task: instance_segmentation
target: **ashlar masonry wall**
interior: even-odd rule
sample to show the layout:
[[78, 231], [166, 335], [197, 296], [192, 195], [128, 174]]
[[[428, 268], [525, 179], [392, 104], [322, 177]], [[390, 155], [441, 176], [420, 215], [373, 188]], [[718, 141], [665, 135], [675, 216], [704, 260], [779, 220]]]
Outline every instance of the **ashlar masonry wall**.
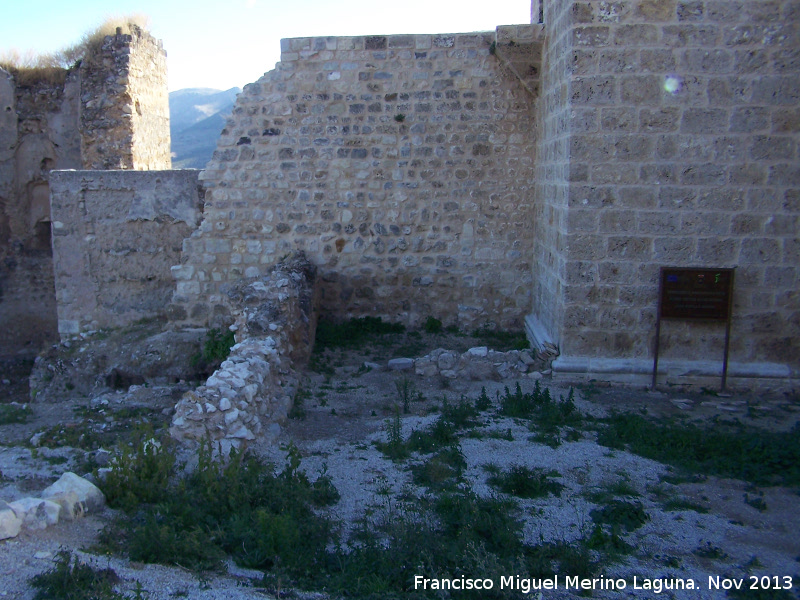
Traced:
[[[800, 167], [797, 147], [800, 140], [800, 4], [787, 0], [630, 0], [617, 2], [545, 2], [546, 41], [540, 111], [542, 126], [537, 174], [533, 310], [527, 324], [534, 337], [551, 338], [562, 351], [553, 368], [564, 373], [648, 372], [652, 366], [659, 267], [736, 267], [731, 354], [733, 375], [797, 377], [800, 369]], [[661, 354], [687, 374], [720, 373], [724, 327], [670, 322], [662, 332]]]
[[[290, 251], [302, 250], [319, 269], [322, 313], [338, 318], [370, 314], [416, 325], [431, 315], [466, 328], [488, 324], [519, 328], [530, 304], [532, 246], [531, 242], [536, 86], [522, 82], [493, 52], [497, 47], [495, 32], [457, 34], [283, 39], [281, 59], [275, 70], [244, 89], [202, 179], [207, 192], [203, 224], [184, 244], [173, 309], [175, 318], [207, 324], [226, 319], [222, 290], [227, 283], [257, 275]], [[542, 31], [538, 25], [504, 29], [504, 44], [533, 43]]]

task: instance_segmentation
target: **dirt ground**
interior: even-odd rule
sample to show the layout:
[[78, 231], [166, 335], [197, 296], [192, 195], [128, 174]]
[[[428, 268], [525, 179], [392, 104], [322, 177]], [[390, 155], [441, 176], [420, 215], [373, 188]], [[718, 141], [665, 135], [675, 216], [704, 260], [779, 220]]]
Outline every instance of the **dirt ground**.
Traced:
[[[532, 441], [528, 429], [517, 421], [493, 415], [480, 425], [487, 432], [509, 430], [514, 441], [494, 436], [462, 440], [462, 450], [469, 465], [465, 475], [479, 495], [494, 493], [485, 483], [487, 464], [505, 467], [516, 464], [556, 468], [567, 491], [562, 497], [521, 501], [518, 508], [530, 540], [572, 540], [585, 534], [592, 506], [586, 493], [624, 479], [637, 489], [650, 516], [649, 522], [627, 538], [637, 549], [633, 556], [611, 567], [605, 575], [694, 579], [699, 589], [669, 592], [673, 598], [725, 598], [725, 592], [708, 588], [708, 577], [797, 576], [800, 571], [799, 490], [779, 487], [754, 488], [743, 481], [710, 477], [695, 482], [669, 483], [664, 480], [673, 470], [656, 462], [597, 445], [591, 431], [554, 449]], [[344, 522], [358, 518], [368, 506], [379, 505], [387, 487], [398, 494], [413, 487], [407, 468], [385, 459], [373, 444], [386, 438], [387, 421], [399, 407], [396, 381], [407, 378], [421, 397], [402, 418], [404, 436], [434, 420], [443, 400], [475, 399], [484, 388], [497, 407], [498, 397], [517, 381], [468, 381], [418, 377], [412, 374], [363, 367], [365, 361], [381, 364], [396, 356], [421, 355], [437, 346], [462, 351], [477, 342], [469, 337], [421, 337], [358, 350], [328, 352], [303, 374], [304, 419], [291, 419], [285, 425], [278, 444], [266, 447], [255, 441], [252, 450], [279, 465], [284, 458], [283, 444], [293, 441], [304, 455], [303, 467], [312, 479], [323, 471], [331, 476], [343, 499], [330, 512]], [[110, 391], [95, 397], [65, 397], [56, 402], [31, 402], [32, 417], [25, 423], [0, 425], [0, 498], [7, 501], [35, 494], [67, 470], [81, 472], [98, 465], [99, 454], [72, 447], [32, 448], [29, 440], [37, 433], [56, 427], [91, 430], [109, 451], [134, 421], [146, 420], [155, 426], [168, 424], [172, 407], [188, 386], [175, 384]], [[585, 413], [604, 417], [610, 410], [643, 412], [654, 418], [668, 417], [708, 424], [723, 418], [770, 430], [787, 430], [800, 422], [800, 399], [789, 395], [762, 396], [742, 393], [722, 398], [701, 390], [653, 391], [597, 383], [576, 385], [576, 405]], [[26, 581], [33, 575], [48, 569], [59, 549], [87, 550], [113, 513], [110, 509], [77, 522], [63, 522], [42, 532], [23, 531], [16, 539], [0, 542], [0, 597], [27, 599], [34, 596]], [[113, 567], [129, 591], [138, 580], [153, 598], [231, 598], [270, 597], [264, 590], [248, 589], [256, 575], [230, 566], [229, 573], [206, 578], [177, 569], [132, 564], [122, 558], [88, 558]], [[1, 366], [0, 403], [28, 403], [27, 376], [31, 363], [7, 362]], [[662, 597], [650, 590], [594, 591], [595, 598]], [[683, 499], [707, 508], [708, 512], [664, 509], [664, 496]], [[554, 382], [546, 378], [541, 381], [555, 397], [568, 394], [569, 382]], [[744, 501], [757, 496], [763, 501], [764, 511]], [[532, 390], [535, 381], [525, 378], [520, 381], [524, 391]], [[551, 593], [549, 597], [573, 597], [565, 591]], [[790, 593], [799, 597], [796, 579]]]

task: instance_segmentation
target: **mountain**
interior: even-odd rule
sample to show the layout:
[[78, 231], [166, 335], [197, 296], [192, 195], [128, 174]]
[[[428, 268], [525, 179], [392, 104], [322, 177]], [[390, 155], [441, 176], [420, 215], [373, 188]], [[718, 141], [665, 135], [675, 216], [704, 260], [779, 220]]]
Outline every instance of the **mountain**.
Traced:
[[226, 91], [204, 88], [187, 88], [169, 93], [172, 168], [204, 168], [216, 148], [217, 140], [235, 103], [236, 96], [241, 92], [241, 88], [232, 88]]

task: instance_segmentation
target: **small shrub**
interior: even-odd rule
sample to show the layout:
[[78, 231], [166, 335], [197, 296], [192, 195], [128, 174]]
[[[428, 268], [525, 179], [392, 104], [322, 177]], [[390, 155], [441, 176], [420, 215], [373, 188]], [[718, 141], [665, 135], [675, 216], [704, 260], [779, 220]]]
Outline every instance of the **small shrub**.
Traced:
[[423, 463], [412, 467], [412, 471], [414, 482], [432, 489], [442, 489], [451, 487], [459, 481], [461, 473], [466, 466], [466, 461], [458, 446], [452, 446], [441, 450]]
[[424, 327], [425, 332], [432, 334], [437, 334], [443, 332], [443, 326], [442, 321], [438, 319], [431, 316], [428, 316], [425, 322]]
[[708, 507], [702, 505], [694, 502], [686, 498], [680, 497], [669, 499], [661, 505], [664, 510], [669, 512], [690, 510], [699, 513], [704, 514], [709, 512]]
[[755, 496], [751, 496], [745, 492], [744, 497], [744, 502], [750, 506], [754, 508], [760, 512], [765, 512], [768, 508], [766, 503], [763, 498], [763, 492], [762, 492]]
[[[287, 414], [290, 419], [304, 420], [307, 415], [305, 408], [305, 399], [309, 397], [310, 393], [300, 388], [295, 394], [292, 406]], [[320, 405], [324, 407], [324, 404]]]
[[475, 409], [478, 411], [485, 411], [491, 407], [491, 400], [488, 396], [486, 392], [486, 388], [482, 386], [481, 393], [475, 401]]
[[697, 546], [699, 547], [692, 551], [692, 553], [697, 556], [703, 558], [715, 560], [723, 560], [729, 557], [721, 548], [714, 545], [709, 541], [704, 545]]
[[402, 460], [408, 457], [409, 452], [407, 447], [403, 440], [402, 433], [402, 428], [399, 409], [397, 409], [392, 419], [387, 419], [385, 423], [385, 428], [387, 435], [387, 439], [386, 443], [378, 444], [378, 448], [391, 460]]
[[203, 359], [209, 362], [222, 362], [229, 356], [231, 347], [235, 344], [234, 332], [229, 330], [223, 333], [218, 329], [210, 329], [207, 333], [201, 355]]
[[607, 556], [624, 555], [630, 554], [633, 550], [633, 546], [627, 543], [619, 534], [617, 528], [612, 527], [610, 531], [598, 524], [594, 528], [586, 543], [587, 548], [600, 552]]
[[19, 424], [28, 422], [32, 416], [32, 412], [28, 406], [29, 405], [19, 405], [15, 404], [0, 404], [0, 425], [15, 424]]
[[112, 569], [96, 569], [72, 556], [71, 552], [65, 550], [59, 552], [52, 569], [31, 578], [30, 585], [37, 590], [33, 600], [124, 600], [124, 596], [114, 591], [114, 586], [121, 580]]
[[620, 527], [628, 531], [632, 531], [644, 525], [650, 518], [640, 502], [633, 502], [613, 500], [601, 508], [593, 510], [589, 513], [593, 521], [598, 524], [606, 524], [611, 526], [616, 529]]
[[126, 552], [132, 560], [172, 564], [195, 570], [215, 569], [226, 554], [232, 556], [239, 564], [254, 568], [275, 568], [298, 574], [319, 568], [326, 548], [332, 537], [332, 527], [328, 521], [315, 513], [313, 507], [336, 502], [338, 495], [325, 473], [313, 485], [299, 469], [300, 453], [291, 443], [287, 448], [287, 464], [280, 473], [250, 455], [232, 452], [226, 461], [212, 459], [211, 445], [207, 443], [201, 450], [196, 468], [189, 475], [173, 473], [158, 502], [142, 504], [128, 514], [122, 516], [103, 534], [103, 542], [114, 550]]
[[470, 403], [466, 397], [462, 396], [458, 403], [452, 405], [448, 403], [446, 397], [443, 397], [441, 409], [442, 418], [458, 429], [475, 426], [477, 424], [474, 418], [478, 416], [478, 412], [472, 403]]
[[426, 429], [412, 432], [406, 444], [406, 448], [411, 451], [416, 451], [422, 453], [429, 453], [445, 446], [453, 445], [458, 442], [457, 428], [450, 422], [441, 416], [437, 420]]
[[800, 425], [787, 432], [772, 432], [751, 427], [746, 428], [738, 424], [729, 425], [719, 424], [706, 428], [691, 424], [656, 423], [636, 414], [615, 414], [604, 420], [598, 430], [598, 443], [612, 448], [625, 449], [650, 459], [676, 466], [691, 474], [707, 474], [741, 479], [759, 485], [797, 485], [800, 481]]
[[394, 381], [398, 400], [403, 408], [403, 412], [407, 415], [410, 411], [410, 405], [411, 401], [421, 401], [423, 398], [421, 393], [417, 391], [415, 383], [406, 377], [402, 377], [404, 378]]
[[487, 481], [491, 485], [504, 493], [523, 498], [534, 498], [543, 497], [549, 494], [559, 496], [564, 486], [557, 482], [551, 480], [550, 478], [560, 476], [558, 472], [553, 470], [549, 471], [538, 468], [533, 469], [519, 465], [515, 465], [506, 471], [490, 476]]
[[169, 496], [168, 488], [174, 465], [174, 456], [170, 448], [171, 439], [165, 436], [160, 443], [154, 439], [152, 429], [144, 427], [135, 431], [132, 442], [121, 446], [110, 462], [111, 471], [107, 473], [101, 487], [110, 506], [114, 508], [120, 508], [126, 512], [134, 511], [139, 504], [160, 502]]

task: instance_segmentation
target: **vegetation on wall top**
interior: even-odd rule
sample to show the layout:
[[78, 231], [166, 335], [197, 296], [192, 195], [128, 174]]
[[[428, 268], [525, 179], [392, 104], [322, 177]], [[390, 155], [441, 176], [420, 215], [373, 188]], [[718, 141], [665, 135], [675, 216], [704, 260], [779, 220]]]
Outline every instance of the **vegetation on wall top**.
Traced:
[[131, 15], [109, 17], [97, 27], [86, 32], [79, 42], [51, 53], [38, 54], [30, 51], [23, 54], [16, 50], [12, 50], [0, 55], [0, 67], [12, 74], [18, 86], [31, 86], [39, 83], [64, 84], [68, 70], [99, 51], [105, 37], [116, 33], [117, 28], [120, 28], [123, 34], [131, 34], [137, 29], [148, 29], [150, 18], [143, 14], [136, 13]]

